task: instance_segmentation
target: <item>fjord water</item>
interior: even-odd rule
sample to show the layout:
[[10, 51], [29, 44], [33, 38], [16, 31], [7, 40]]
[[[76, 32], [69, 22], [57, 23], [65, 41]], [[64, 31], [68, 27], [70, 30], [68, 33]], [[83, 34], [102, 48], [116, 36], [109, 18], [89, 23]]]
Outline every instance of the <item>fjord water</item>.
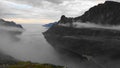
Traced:
[[[19, 35], [15, 38], [14, 39], [16, 40], [11, 40], [11, 37], [10, 40], [12, 41], [5, 41], [9, 43], [5, 44], [7, 43], [4, 43], [4, 46], [1, 46], [2, 50], [6, 53], [16, 58], [17, 59], [27, 61], [29, 61], [43, 63], [48, 63], [58, 65], [67, 66], [69, 68], [81, 68], [79, 67], [84, 68], [99, 68], [100, 66], [93, 62], [87, 62], [89, 61], [81, 62], [81, 60], [78, 55], [73, 54], [66, 52], [63, 51], [59, 52], [50, 45], [45, 39], [42, 33], [46, 31], [48, 29], [39, 24], [23, 24], [22, 26], [24, 27], [25, 31], [20, 35]], [[7, 39], [9, 40], [8, 37]]]

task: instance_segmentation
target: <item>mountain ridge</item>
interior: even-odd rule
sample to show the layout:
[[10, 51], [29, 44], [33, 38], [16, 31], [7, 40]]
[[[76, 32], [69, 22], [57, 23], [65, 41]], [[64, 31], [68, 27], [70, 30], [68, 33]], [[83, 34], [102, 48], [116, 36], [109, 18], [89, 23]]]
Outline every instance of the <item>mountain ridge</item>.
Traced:
[[[53, 47], [58, 48], [63, 48], [67, 50], [70, 50], [81, 55], [87, 55], [96, 57], [97, 56], [106, 56], [106, 55], [110, 58], [116, 54], [120, 54], [120, 46], [119, 48], [120, 42], [120, 31], [118, 30], [102, 28], [92, 27], [84, 27], [84, 26], [80, 28], [75, 28], [75, 26], [73, 24], [77, 22], [80, 23], [85, 23], [90, 22], [88, 23], [100, 25], [105, 27], [110, 26], [112, 28], [111, 26], [119, 26], [120, 18], [120, 13], [115, 13], [120, 11], [120, 5], [119, 7], [120, 3], [115, 2], [111, 1], [106, 1], [105, 3], [101, 4], [99, 4], [91, 8], [81, 16], [73, 18], [74, 17], [67, 17], [64, 15], [62, 15], [60, 20], [57, 22], [59, 23], [54, 25], [45, 32], [43, 34], [46, 39]], [[67, 26], [65, 25], [70, 24]], [[107, 8], [109, 9], [106, 9]], [[113, 10], [114, 9], [116, 10]], [[64, 25], [66, 26], [63, 26]]]
[[83, 15], [76, 17], [72, 18], [74, 17], [67, 17], [64, 15], [62, 15], [60, 20], [57, 22], [62, 23], [67, 23], [80, 22], [84, 23], [88, 22], [96, 24], [107, 25], [120, 25], [119, 21], [120, 23], [120, 12], [119, 14], [120, 10], [120, 3], [119, 2], [111, 1], [106, 1], [103, 3], [101, 3], [95, 6], [94, 6], [84, 13]]
[[0, 25], [7, 26], [15, 27], [22, 28], [23, 28], [22, 25], [18, 24], [14, 23], [16, 22], [11, 21], [7, 21], [3, 19], [0, 19]]

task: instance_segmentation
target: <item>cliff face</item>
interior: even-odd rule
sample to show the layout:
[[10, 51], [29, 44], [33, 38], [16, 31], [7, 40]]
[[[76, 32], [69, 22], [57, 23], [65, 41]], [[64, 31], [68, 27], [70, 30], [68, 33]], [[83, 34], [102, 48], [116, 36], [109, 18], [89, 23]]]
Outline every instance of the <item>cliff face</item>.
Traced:
[[107, 29], [91, 28], [73, 28], [61, 26], [53, 26], [53, 27], [49, 29], [49, 30], [44, 33], [44, 35], [46, 39], [50, 44], [56, 48], [62, 48], [72, 52], [77, 53], [81, 55], [81, 54], [93, 56], [108, 55], [108, 54], [111, 55], [115, 53], [119, 54], [120, 50], [120, 45], [119, 47], [120, 43], [119, 44], [120, 40], [120, 31]]
[[[59, 23], [54, 25], [45, 32], [43, 33], [46, 39], [50, 44], [56, 48], [62, 48], [72, 52], [77, 53], [81, 55], [99, 56], [108, 55], [110, 56], [108, 57], [113, 57], [118, 54], [119, 56], [120, 54], [120, 30], [111, 29], [107, 29], [105, 28], [109, 26], [108, 25], [114, 26], [112, 25], [119, 25], [120, 19], [120, 3], [115, 2], [111, 1], [107, 1], [103, 4], [100, 4], [91, 8], [81, 16], [73, 18], [67, 18], [64, 14], [58, 22]], [[76, 28], [74, 24], [77, 22], [78, 23], [85, 23], [89, 22], [90, 24], [94, 24], [92, 23], [99, 25], [104, 26], [104, 28], [92, 27], [84, 27]], [[69, 24], [69, 26], [65, 26], [68, 24]]]

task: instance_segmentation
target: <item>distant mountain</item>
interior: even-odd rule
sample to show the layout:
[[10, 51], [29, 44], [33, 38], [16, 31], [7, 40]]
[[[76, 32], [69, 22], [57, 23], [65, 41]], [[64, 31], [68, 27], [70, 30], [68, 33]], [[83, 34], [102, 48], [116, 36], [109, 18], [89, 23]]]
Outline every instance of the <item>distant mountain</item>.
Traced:
[[[2, 38], [4, 38], [4, 37], [8, 36], [12, 38], [10, 40], [12, 40], [15, 39], [15, 42], [17, 40], [16, 35], [21, 34], [22, 32], [21, 30], [23, 30], [23, 27], [20, 24], [16, 24], [15, 22], [12, 21], [5, 21], [6, 20], [0, 19], [0, 38], [1, 38], [1, 40], [2, 40]], [[6, 54], [0, 50], [0, 68], [2, 68], [1, 65], [4, 65], [4, 64], [7, 65], [7, 64], [16, 64], [19, 61], [15, 59], [14, 57], [10, 56], [10, 55]], [[2, 43], [0, 43], [0, 45], [2, 45]], [[7, 41], [4, 42], [8, 43]], [[3, 37], [1, 38], [1, 37]], [[15, 27], [15, 28], [14, 27]], [[2, 41], [1, 42], [2, 42]]]
[[42, 26], [47, 27], [49, 28], [58, 22], [53, 22], [55, 23], [49, 23]]
[[24, 28], [19, 24], [14, 23], [16, 22], [10, 21], [6, 21], [2, 19], [0, 19], [0, 25], [7, 26], [15, 27], [22, 28]]
[[12, 35], [22, 34], [21, 33], [23, 32], [24, 28], [23, 29], [22, 25], [14, 23], [16, 22], [10, 21], [5, 21], [4, 19], [0, 19], [0, 29], [4, 30], [2, 31], [3, 33], [3, 31], [8, 33]]

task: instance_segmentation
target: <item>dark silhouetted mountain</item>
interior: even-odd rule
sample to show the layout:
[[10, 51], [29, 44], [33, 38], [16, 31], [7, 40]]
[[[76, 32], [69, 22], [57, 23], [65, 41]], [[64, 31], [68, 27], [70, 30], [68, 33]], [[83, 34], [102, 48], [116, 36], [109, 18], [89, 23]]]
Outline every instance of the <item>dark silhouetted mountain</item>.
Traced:
[[67, 23], [70, 22], [68, 23], [75, 22], [84, 22], [82, 23], [89, 22], [98, 24], [102, 24], [106, 25], [104, 24], [109, 25], [119, 25], [120, 23], [120, 3], [112, 1], [107, 1], [104, 3], [102, 3], [95, 6], [91, 8], [87, 11], [81, 16], [80, 16], [73, 18], [68, 18], [63, 15], [60, 20], [59, 22], [63, 23]]
[[23, 28], [20, 24], [16, 24], [15, 22], [11, 21], [6, 21], [2, 19], [0, 19], [0, 25], [6, 26], [10, 26], [14, 27]]
[[120, 3], [111, 1], [107, 1], [103, 4], [100, 4], [96, 6], [93, 7], [86, 12], [85, 13], [85, 14], [80, 17], [82, 22], [92, 22], [98, 24], [104, 24], [115, 25], [119, 25], [120, 23], [120, 12], [119, 14], [120, 10]]
[[[106, 55], [110, 57], [112, 54], [112, 58], [114, 54], [120, 54], [120, 30], [110, 29], [103, 28], [91, 27], [84, 27], [76, 28], [71, 25], [77, 22], [82, 23], [86, 23], [88, 22], [92, 24], [95, 23], [93, 24], [101, 25], [105, 27], [108, 27], [108, 25], [119, 25], [120, 19], [120, 3], [111, 1], [106, 1], [105, 3], [101, 4], [98, 5], [91, 8], [81, 16], [73, 18], [71, 17], [69, 18], [64, 15], [62, 15], [60, 20], [57, 22], [59, 23], [54, 25], [45, 32], [43, 33], [46, 39], [50, 44], [56, 48], [66, 49], [67, 51], [71, 51], [75, 53], [77, 53], [81, 55], [97, 56], [106, 56]], [[67, 24], [71, 24], [70, 25], [69, 27], [65, 25]], [[65, 26], [63, 26], [64, 24]]]
[[[0, 30], [2, 27], [2, 30], [4, 26], [4, 32], [6, 32], [12, 35], [13, 34], [14, 35], [21, 34], [23, 32], [23, 28], [22, 25], [18, 24], [14, 23], [16, 22], [10, 21], [6, 21], [2, 19], [0, 19], [0, 28], [1, 26]], [[12, 28], [10, 27], [16, 27], [14, 28], [10, 29]], [[19, 29], [16, 29], [17, 28]]]

